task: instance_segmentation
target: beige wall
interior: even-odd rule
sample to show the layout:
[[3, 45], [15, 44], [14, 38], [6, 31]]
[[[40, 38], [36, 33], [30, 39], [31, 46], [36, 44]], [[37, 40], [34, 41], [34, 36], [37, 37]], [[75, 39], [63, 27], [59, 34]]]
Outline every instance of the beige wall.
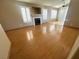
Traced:
[[73, 27], [75, 27], [79, 28], [79, 0], [71, 0], [71, 1], [68, 12], [67, 17], [65, 23], [65, 25]]
[[0, 22], [5, 30], [9, 30], [21, 27], [25, 26], [28, 25], [23, 23], [20, 10], [16, 3], [16, 1], [8, 0], [4, 0], [0, 1]]

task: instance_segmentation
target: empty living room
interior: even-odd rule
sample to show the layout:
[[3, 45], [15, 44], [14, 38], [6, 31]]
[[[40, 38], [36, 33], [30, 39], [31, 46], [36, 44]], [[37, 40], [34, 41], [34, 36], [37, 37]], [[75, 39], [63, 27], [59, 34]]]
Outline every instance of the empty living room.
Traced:
[[0, 0], [0, 59], [79, 59], [79, 0]]

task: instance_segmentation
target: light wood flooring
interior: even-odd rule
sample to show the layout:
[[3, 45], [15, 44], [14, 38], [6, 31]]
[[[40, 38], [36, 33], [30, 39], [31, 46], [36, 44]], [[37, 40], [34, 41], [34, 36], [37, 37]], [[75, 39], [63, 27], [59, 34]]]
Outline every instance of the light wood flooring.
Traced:
[[8, 37], [9, 37], [12, 44], [11, 47], [9, 57], [11, 59], [66, 59], [66, 58], [68, 55], [71, 49], [74, 42], [75, 42], [76, 38], [79, 33], [79, 29], [70, 28], [68, 27], [64, 27], [59, 23], [54, 22], [50, 22], [45, 24], [35, 26], [27, 27], [15, 30], [9, 31], [7, 33]]

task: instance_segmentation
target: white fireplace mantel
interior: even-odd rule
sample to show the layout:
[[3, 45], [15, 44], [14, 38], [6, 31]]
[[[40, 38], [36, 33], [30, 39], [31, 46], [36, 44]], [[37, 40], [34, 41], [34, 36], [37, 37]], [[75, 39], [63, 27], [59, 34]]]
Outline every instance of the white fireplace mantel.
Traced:
[[40, 18], [41, 25], [43, 23], [42, 20], [42, 16], [37, 16], [33, 17], [33, 22], [35, 27], [35, 18]]

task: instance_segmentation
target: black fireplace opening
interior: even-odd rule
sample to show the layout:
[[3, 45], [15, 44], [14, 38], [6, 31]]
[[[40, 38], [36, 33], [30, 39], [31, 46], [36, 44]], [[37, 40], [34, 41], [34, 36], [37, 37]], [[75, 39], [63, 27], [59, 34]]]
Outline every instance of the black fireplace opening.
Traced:
[[40, 18], [35, 18], [35, 25], [40, 25]]

